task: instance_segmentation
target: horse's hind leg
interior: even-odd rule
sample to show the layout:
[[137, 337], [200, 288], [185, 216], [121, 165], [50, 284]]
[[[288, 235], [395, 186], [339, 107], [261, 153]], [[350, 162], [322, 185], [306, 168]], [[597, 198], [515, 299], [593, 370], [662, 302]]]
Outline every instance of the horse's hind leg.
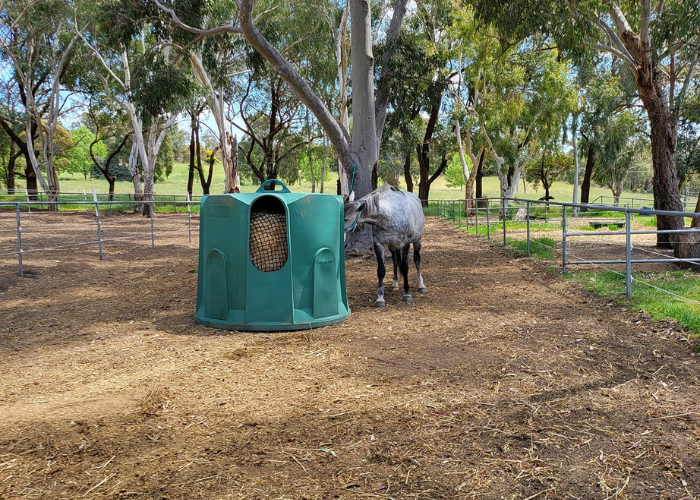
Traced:
[[408, 254], [410, 247], [410, 243], [407, 243], [400, 251], [400, 268], [404, 281], [404, 288], [403, 301], [408, 302], [412, 302], [412, 297], [409, 291], [408, 272], [409, 265], [408, 264]]
[[421, 258], [420, 257], [420, 252], [422, 245], [421, 239], [413, 243], [414, 252], [413, 254], [413, 258], [416, 268], [418, 276], [418, 290], [423, 293], [427, 293], [428, 291], [424, 284], [421, 272], [420, 265]]
[[384, 247], [376, 239], [374, 242], [374, 248], [377, 259], [378, 292], [377, 299], [375, 303], [375, 307], [381, 307], [385, 306], [383, 283], [384, 278], [386, 270], [384, 260]]
[[392, 283], [391, 290], [399, 290], [399, 281], [397, 271], [398, 265], [401, 259], [401, 254], [399, 250], [391, 250], [392, 259], [393, 267], [393, 279]]

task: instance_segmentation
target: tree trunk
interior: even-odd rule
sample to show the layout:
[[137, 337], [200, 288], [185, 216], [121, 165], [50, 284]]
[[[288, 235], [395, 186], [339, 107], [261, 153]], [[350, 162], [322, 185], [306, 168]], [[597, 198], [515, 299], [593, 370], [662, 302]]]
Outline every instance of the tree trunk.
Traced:
[[380, 74], [376, 92], [375, 107], [376, 137], [378, 150], [380, 149], [385, 122], [387, 109], [390, 97], [389, 87], [395, 75], [389, 70], [390, 62], [394, 58], [396, 50], [394, 43], [399, 36], [406, 10], [406, 0], [397, 0], [393, 6], [393, 13], [389, 28], [387, 31], [385, 43], [387, 48], [383, 55]]
[[411, 165], [411, 153], [407, 153], [404, 165], [404, 175], [406, 186], [407, 191], [413, 192], [414, 187], [411, 173], [410, 169]]
[[[199, 133], [199, 121], [197, 121], [196, 127], [194, 131], [195, 135], [196, 155], [196, 168], [198, 172], [200, 179], [200, 184], [202, 188], [204, 195], [210, 195], [210, 186], [212, 175], [213, 163], [210, 164], [210, 170], [208, 176], [205, 178], [204, 172], [202, 167], [201, 152], [201, 147]], [[213, 157], [213, 151], [212, 154]]]
[[547, 153], [543, 152], [541, 160], [540, 176], [542, 184], [545, 190], [544, 200], [546, 201], [551, 200], [549, 191], [550, 187], [545, 169], [545, 159]]
[[[581, 185], [581, 204], [589, 204], [590, 189], [592, 176], [596, 160], [596, 153], [593, 141], [588, 140], [588, 151], [583, 181]], [[587, 208], [583, 207], [581, 211], [587, 211]]]
[[[677, 138], [676, 134], [677, 130], [669, 109], [659, 90], [653, 97], [642, 95], [642, 100], [648, 113], [651, 129], [651, 142], [653, 165], [653, 183], [654, 205], [655, 210], [683, 211], [683, 207], [678, 186], [675, 158], [676, 142]], [[682, 229], [684, 225], [684, 218], [676, 216], [660, 215], [657, 218], [657, 229], [662, 230]], [[657, 247], [671, 248], [678, 239], [678, 235], [662, 234], [657, 234]], [[678, 255], [678, 244], [673, 251]]]
[[195, 166], [195, 125], [193, 120], [191, 128], [191, 141], [189, 147], [189, 165], [188, 178], [187, 191], [192, 199], [193, 190], [193, 186]]
[[475, 191], [475, 199], [478, 200], [483, 199], [483, 155], [482, 160], [479, 164], [475, 177], [475, 182], [476, 186]]
[[[352, 65], [351, 69], [353, 114], [352, 137], [352, 149], [357, 165], [354, 176], [353, 187], [359, 198], [372, 191], [372, 170], [378, 159], [376, 136], [376, 126], [374, 108], [374, 61], [372, 49], [370, 4], [368, 0], [349, 0], [352, 31], [351, 43]], [[351, 253], [365, 253], [372, 250], [371, 228], [366, 224], [363, 230], [348, 234], [346, 250]]]
[[441, 94], [432, 105], [430, 115], [426, 127], [426, 129], [422, 143], [416, 147], [417, 156], [419, 165], [419, 191], [418, 196], [424, 206], [428, 206], [428, 201], [430, 185], [436, 176], [434, 175], [432, 179], [430, 177], [430, 159], [431, 143], [439, 115], [440, 106], [442, 99]]
[[15, 164], [16, 160], [20, 153], [15, 151], [16, 147], [15, 143], [11, 139], [10, 144], [10, 150], [7, 167], [7, 188], [8, 194], [14, 194], [16, 189], [15, 176]]
[[33, 169], [30, 165], [27, 159], [27, 166], [25, 169], [26, 191], [30, 200], [38, 200], [38, 180], [36, 175]]
[[[679, 258], [692, 259], [700, 259], [700, 232], [695, 233], [684, 233], [679, 235], [676, 255], [675, 256]], [[689, 268], [700, 272], [700, 264], [681, 263], [679, 266], [682, 268]], [[700, 217], [692, 218], [690, 227], [694, 229], [700, 229]], [[700, 196], [699, 196], [694, 210], [696, 213], [700, 212]]]

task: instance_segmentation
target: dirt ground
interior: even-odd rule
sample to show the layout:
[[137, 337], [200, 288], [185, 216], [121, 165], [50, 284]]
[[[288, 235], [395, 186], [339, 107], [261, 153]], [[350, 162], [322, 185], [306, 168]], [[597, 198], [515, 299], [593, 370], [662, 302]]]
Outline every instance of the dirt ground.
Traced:
[[[151, 249], [150, 224], [136, 216], [117, 216], [105, 221], [104, 261], [98, 260], [96, 244], [25, 254], [26, 278], [19, 278], [13, 248], [12, 222], [2, 225], [0, 257], [0, 499], [256, 499], [409, 498], [564, 499], [696, 499], [700, 497], [700, 364], [694, 340], [670, 322], [657, 323], [594, 297], [527, 258], [517, 258], [480, 238], [468, 237], [443, 220], [429, 217], [423, 248], [423, 271], [429, 294], [415, 294], [413, 304], [402, 303], [400, 292], [386, 291], [387, 308], [374, 309], [376, 267], [373, 258], [347, 260], [347, 286], [352, 316], [341, 324], [309, 331], [267, 334], [236, 333], [206, 328], [195, 323], [197, 245], [188, 241], [186, 216], [157, 216], [156, 249]], [[70, 245], [55, 235], [64, 230], [94, 238], [94, 227], [77, 215], [60, 221], [35, 216], [23, 236], [26, 249]], [[136, 232], [142, 236], [135, 240], [118, 240]]]

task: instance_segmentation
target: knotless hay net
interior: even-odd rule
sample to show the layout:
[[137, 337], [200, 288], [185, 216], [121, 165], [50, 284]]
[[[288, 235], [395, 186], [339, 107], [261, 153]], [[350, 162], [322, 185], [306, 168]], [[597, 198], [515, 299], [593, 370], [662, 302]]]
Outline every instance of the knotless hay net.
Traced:
[[282, 268], [288, 260], [286, 221], [285, 214], [262, 212], [251, 212], [250, 223], [249, 252], [251, 261], [256, 268], [263, 272], [273, 272]]

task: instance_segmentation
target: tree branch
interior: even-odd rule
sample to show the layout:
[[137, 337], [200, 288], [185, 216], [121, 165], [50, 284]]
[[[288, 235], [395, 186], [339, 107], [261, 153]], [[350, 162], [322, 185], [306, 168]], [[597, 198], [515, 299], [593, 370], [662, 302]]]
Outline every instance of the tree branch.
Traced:
[[628, 67], [632, 71], [634, 76], [637, 77], [638, 73], [637, 67], [633, 60], [629, 57], [624, 54], [613, 47], [605, 44], [589, 43], [591, 44], [586, 44], [588, 47], [602, 52], [607, 52], [612, 54], [621, 59]]
[[651, 18], [651, 0], [642, 0], [640, 26], [640, 36], [642, 44], [643, 50], [651, 50], [651, 42], [649, 30]]
[[175, 24], [182, 29], [191, 33], [198, 35], [198, 42], [205, 37], [225, 33], [241, 34], [242, 32], [240, 27], [235, 26], [235, 21], [231, 20], [234, 24], [230, 26], [224, 25], [214, 28], [206, 30], [199, 29], [188, 25], [181, 21], [173, 9], [167, 7], [158, 0], [153, 0], [157, 7], [169, 15]]
[[676, 121], [677, 122], [680, 115], [681, 108], [685, 99], [685, 96], [690, 85], [698, 59], [700, 51], [700, 33], [696, 40], [696, 48], [691, 62], [687, 71], [685, 80], [682, 88], [676, 100], [675, 106], [673, 110], [673, 114]]
[[253, 48], [261, 54], [290, 86], [317, 118], [344, 164], [349, 168], [353, 162], [353, 157], [350, 146], [347, 140], [347, 134], [307, 83], [288, 61], [265, 39], [254, 24], [252, 16], [253, 0], [240, 0], [241, 27], [243, 34]]

